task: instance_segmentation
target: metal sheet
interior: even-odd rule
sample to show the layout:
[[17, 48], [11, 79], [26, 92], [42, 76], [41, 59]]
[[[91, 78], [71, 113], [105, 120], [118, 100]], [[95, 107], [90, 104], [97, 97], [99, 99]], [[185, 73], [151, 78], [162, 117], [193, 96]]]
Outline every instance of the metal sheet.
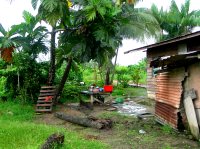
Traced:
[[175, 128], [177, 128], [178, 123], [178, 119], [177, 112], [178, 114], [178, 109], [173, 107], [173, 106], [168, 105], [164, 103], [158, 102], [156, 102], [155, 109], [155, 114], [158, 119], [164, 123], [168, 124]]
[[182, 81], [184, 80], [185, 74], [184, 68], [179, 68], [181, 69], [175, 69], [168, 72], [160, 73], [156, 76], [156, 101], [158, 101], [164, 103], [168, 105], [170, 105], [176, 108], [179, 108], [180, 104], [180, 102], [182, 95]]
[[[174, 38], [161, 42], [153, 44], [138, 48], [123, 52], [126, 54], [134, 51], [145, 50], [146, 48], [148, 52], [149, 51], [153, 49], [157, 48], [161, 49], [166, 46], [169, 45], [177, 44], [177, 43], [182, 41], [186, 42], [187, 40], [191, 40], [198, 39], [200, 35], [200, 31], [198, 31], [193, 33], [182, 35], [183, 36], [179, 36], [175, 38]], [[193, 44], [193, 42], [190, 43]], [[161, 50], [160, 50], [161, 52], [163, 51]]]
[[184, 80], [185, 76], [185, 72], [184, 68], [178, 68], [180, 69], [175, 69], [167, 72], [161, 73], [159, 73], [156, 77], [156, 99], [155, 114], [157, 118], [161, 121], [170, 125], [175, 128], [177, 128], [178, 121], [178, 117], [177, 114], [179, 110], [178, 110], [180, 106], [180, 102], [182, 97], [182, 90], [183, 92], [182, 85], [182, 81]]

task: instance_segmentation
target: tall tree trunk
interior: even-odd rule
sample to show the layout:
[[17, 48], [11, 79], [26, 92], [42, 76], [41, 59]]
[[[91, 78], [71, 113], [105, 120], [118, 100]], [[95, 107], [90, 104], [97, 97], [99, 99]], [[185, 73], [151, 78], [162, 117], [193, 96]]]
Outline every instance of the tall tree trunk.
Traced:
[[64, 86], [69, 74], [71, 68], [72, 62], [72, 58], [70, 58], [69, 57], [68, 62], [66, 66], [65, 70], [60, 83], [56, 92], [56, 94], [54, 98], [55, 103], [59, 102], [58, 101], [58, 96], [62, 93]]
[[111, 79], [111, 84], [113, 84], [114, 77], [115, 73], [115, 69], [118, 55], [119, 48], [118, 50], [117, 48], [115, 60], [113, 67], [113, 71]]
[[50, 46], [51, 44], [50, 49], [50, 66], [48, 80], [48, 85], [52, 86], [55, 78], [55, 38], [56, 36], [55, 27], [52, 27], [51, 38]]
[[110, 85], [110, 67], [108, 65], [106, 72], [105, 85]]

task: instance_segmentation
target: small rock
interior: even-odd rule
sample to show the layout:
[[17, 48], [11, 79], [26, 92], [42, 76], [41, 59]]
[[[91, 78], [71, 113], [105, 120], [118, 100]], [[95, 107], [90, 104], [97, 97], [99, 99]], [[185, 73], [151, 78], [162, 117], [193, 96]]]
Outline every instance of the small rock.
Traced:
[[142, 134], [146, 134], [146, 131], [145, 131], [141, 129], [140, 131], [139, 129], [139, 133]]

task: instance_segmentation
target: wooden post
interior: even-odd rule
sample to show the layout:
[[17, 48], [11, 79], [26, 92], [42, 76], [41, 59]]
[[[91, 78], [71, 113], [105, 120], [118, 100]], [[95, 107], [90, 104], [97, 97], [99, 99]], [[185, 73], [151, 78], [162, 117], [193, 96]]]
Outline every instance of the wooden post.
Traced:
[[193, 101], [194, 98], [195, 100], [196, 96], [195, 91], [193, 90], [191, 90], [187, 92], [184, 95], [184, 102], [183, 100], [184, 104], [185, 110], [188, 122], [190, 127], [191, 133], [194, 137], [194, 138], [198, 140], [199, 136], [199, 129], [196, 115], [194, 106]]

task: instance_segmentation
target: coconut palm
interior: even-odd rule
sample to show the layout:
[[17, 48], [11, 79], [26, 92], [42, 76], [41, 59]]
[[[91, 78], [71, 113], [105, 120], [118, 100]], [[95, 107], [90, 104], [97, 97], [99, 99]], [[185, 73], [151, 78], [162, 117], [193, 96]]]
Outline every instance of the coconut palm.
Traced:
[[184, 4], [180, 6], [182, 7], [179, 9], [175, 1], [173, 0], [171, 2], [170, 9], [167, 11], [163, 11], [163, 7], [159, 10], [156, 6], [157, 5], [152, 5], [151, 9], [152, 13], [159, 23], [161, 28], [163, 31], [163, 35], [160, 40], [163, 40], [171, 38], [176, 37], [183, 34], [191, 33], [194, 28], [200, 25], [200, 11], [198, 10], [196, 10], [190, 11], [190, 0], [186, 0]]
[[[66, 72], [63, 76], [62, 83], [65, 83], [67, 74], [70, 69], [72, 60], [76, 58], [81, 62], [86, 62], [92, 59], [97, 61], [101, 65], [116, 55], [115, 51], [121, 44], [122, 38], [129, 38], [144, 37], [143, 33], [149, 34], [153, 34], [157, 33], [156, 21], [150, 14], [147, 10], [143, 9], [136, 9], [131, 5], [126, 4], [126, 3], [121, 6], [116, 5], [116, 4], [109, 0], [73, 0], [72, 2], [76, 7], [76, 9], [69, 9], [65, 7], [66, 10], [60, 9], [59, 8], [63, 8], [63, 1], [49, 1], [45, 0], [40, 4], [39, 9], [40, 15], [44, 16], [51, 22], [57, 22], [51, 20], [58, 20], [59, 29], [64, 29], [64, 31], [60, 34], [59, 39], [59, 49], [64, 51], [71, 51], [66, 53], [66, 59], [68, 60], [68, 64], [66, 68]], [[59, 15], [55, 18], [44, 13], [43, 14], [41, 8], [46, 7], [42, 10], [48, 11], [48, 9], [52, 11], [54, 6], [59, 6], [58, 8], [59, 10], [64, 12], [59, 12]], [[57, 96], [62, 92], [63, 85], [60, 84], [59, 90]], [[66, 16], [67, 13], [63, 13], [70, 11], [70, 15]], [[50, 2], [55, 5], [49, 5]]]
[[72, 27], [78, 29], [74, 31], [66, 31], [61, 34], [61, 43], [65, 44], [67, 48], [71, 49], [72, 53], [77, 57], [79, 55], [81, 61], [88, 61], [94, 58], [100, 65], [107, 63], [116, 55], [115, 51], [121, 44], [122, 38], [135, 38], [140, 37], [140, 39], [145, 38], [143, 34], [150, 35], [156, 34], [158, 29], [157, 22], [146, 9], [134, 9], [134, 7], [125, 4], [119, 7], [110, 1], [106, 0], [91, 0], [89, 1], [85, 0], [80, 1], [72, 1], [76, 4], [80, 6], [80, 9], [75, 12], [73, 18], [74, 22]]

